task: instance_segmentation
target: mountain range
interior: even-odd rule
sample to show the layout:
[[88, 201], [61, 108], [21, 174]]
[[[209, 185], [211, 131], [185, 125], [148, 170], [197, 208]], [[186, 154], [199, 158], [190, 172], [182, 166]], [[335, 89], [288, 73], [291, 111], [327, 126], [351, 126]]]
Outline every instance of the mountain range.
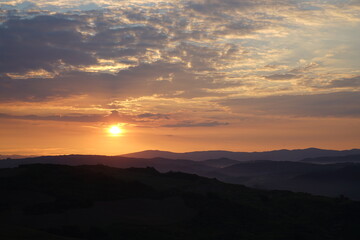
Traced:
[[240, 161], [261, 160], [289, 161], [298, 161], [307, 158], [330, 157], [342, 156], [349, 155], [355, 155], [360, 154], [360, 149], [342, 150], [343, 151], [333, 150], [329, 150], [314, 148], [307, 148], [307, 149], [285, 150], [287, 149], [270, 151], [260, 152], [242, 152], [220, 151], [197, 151], [193, 152], [177, 153], [165, 151], [153, 150], [149, 150], [121, 155], [125, 157], [138, 158], [154, 158], [158, 157], [170, 159], [184, 159], [198, 161], [213, 159], [226, 158]]
[[222, 157], [218, 159], [214, 158], [202, 161], [198, 160], [196, 161], [183, 159], [149, 158], [133, 158], [121, 156], [77, 155], [64, 155], [60, 156], [48, 156], [20, 159], [9, 159], [0, 161], [0, 168], [11, 168], [26, 164], [42, 163], [43, 164], [56, 164], [77, 166], [82, 165], [95, 165], [99, 164], [121, 168], [138, 167], [136, 168], [152, 167], [161, 172], [183, 172], [217, 179], [224, 182], [243, 185], [260, 189], [279, 190], [289, 190], [299, 192], [305, 192], [313, 194], [336, 197], [342, 195], [355, 200], [360, 200], [360, 179], [356, 176], [360, 176], [360, 155], [354, 155], [331, 157], [308, 158], [297, 161], [287, 161], [261, 160], [241, 161]]

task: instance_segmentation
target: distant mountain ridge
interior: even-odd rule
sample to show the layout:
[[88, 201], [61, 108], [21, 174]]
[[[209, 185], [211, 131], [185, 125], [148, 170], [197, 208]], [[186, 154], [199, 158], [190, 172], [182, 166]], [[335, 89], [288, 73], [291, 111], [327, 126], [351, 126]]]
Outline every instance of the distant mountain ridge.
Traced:
[[120, 155], [125, 157], [140, 158], [153, 158], [158, 157], [170, 159], [184, 159], [196, 161], [202, 161], [212, 159], [226, 158], [240, 161], [261, 160], [291, 161], [298, 161], [307, 158], [328, 157], [332, 157], [350, 155], [355, 155], [360, 154], [360, 149], [342, 150], [329, 150], [314, 148], [309, 148], [305, 149], [285, 150], [287, 149], [270, 151], [258, 152], [243, 152], [221, 151], [199, 151], [180, 153], [171, 152], [167, 151], [153, 150], [149, 150], [138, 152]]
[[326, 164], [328, 163], [332, 163], [351, 162], [359, 162], [360, 164], [360, 154], [355, 154], [357, 155], [336, 156], [336, 157], [331, 156], [327, 156], [314, 158], [308, 158], [301, 160], [301, 162], [318, 163]]
[[[360, 163], [355, 161], [344, 162], [344, 159], [353, 159], [353, 157], [342, 156], [338, 157], [331, 157], [332, 163], [327, 164], [321, 163], [316, 163], [317, 158], [311, 158], [315, 162], [291, 161], [255, 160], [247, 161], [240, 161], [226, 158], [212, 159], [201, 161], [195, 161], [183, 159], [149, 158], [132, 158], [120, 156], [80, 155], [62, 155], [60, 156], [48, 156], [20, 159], [9, 159], [0, 161], [0, 168], [13, 168], [21, 165], [38, 163], [45, 164], [55, 164], [75, 166], [84, 165], [96, 165], [100, 164], [120, 168], [138, 167], [136, 168], [152, 167], [161, 172], [184, 172], [217, 179], [227, 183], [240, 184], [261, 189], [276, 189], [298, 191], [329, 196], [336, 196], [343, 195], [353, 199], [360, 200], [360, 179], [355, 177], [351, 178], [347, 176], [353, 176], [360, 173]], [[329, 181], [330, 178], [324, 176], [334, 176], [333, 181]], [[320, 161], [324, 157], [319, 157]]]
[[144, 159], [140, 158], [133, 158], [118, 156], [89, 155], [60, 155], [58, 156], [45, 156], [29, 158], [19, 159], [12, 159], [0, 160], [0, 168], [12, 168], [17, 167], [21, 165], [34, 164], [54, 164], [75, 166], [84, 165], [96, 165], [101, 164], [112, 167], [124, 168], [135, 167], [155, 167], [159, 171], [163, 172], [172, 171], [178, 171], [190, 173], [196, 173], [201, 175], [202, 173], [212, 171], [216, 169], [216, 168], [202, 164], [199, 162], [188, 160], [171, 160], [163, 158]]
[[216, 159], [210, 159], [202, 161], [199, 162], [205, 165], [213, 167], [220, 168], [231, 166], [240, 162], [240, 161], [227, 158], [220, 158]]
[[35, 157], [35, 155], [18, 155], [14, 154], [10, 155], [1, 155], [0, 153], [0, 160], [7, 159], [20, 159], [24, 158]]

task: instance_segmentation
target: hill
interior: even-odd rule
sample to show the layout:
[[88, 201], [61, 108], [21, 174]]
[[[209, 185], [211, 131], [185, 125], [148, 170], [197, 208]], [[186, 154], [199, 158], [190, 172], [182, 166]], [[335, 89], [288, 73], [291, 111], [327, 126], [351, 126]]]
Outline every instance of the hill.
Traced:
[[[222, 183], [216, 180], [178, 172], [161, 173], [152, 168], [141, 168], [119, 169], [101, 165], [85, 166], [72, 166], [35, 164], [9, 169], [0, 169], [0, 226], [9, 226], [13, 229], [18, 229], [24, 235], [31, 232], [32, 239], [43, 239], [46, 234], [53, 237], [48, 239], [128, 239], [160, 239], [174, 240], [187, 239], [191, 240], [200, 239], [242, 239], [247, 240], [266, 239], [270, 240], [281, 239], [305, 239], [309, 240], [334, 239], [359, 239], [360, 235], [359, 225], [360, 203], [341, 198], [328, 198], [284, 191], [267, 191], [252, 189], [243, 186]], [[15, 231], [0, 232], [0, 239], [22, 239], [12, 237]], [[37, 238], [37, 234], [43, 238]]]
[[323, 181], [320, 186], [317, 178], [313, 177], [309, 178], [301, 177], [310, 174], [313, 176], [326, 174], [330, 174], [334, 171], [341, 171], [350, 167], [357, 168], [360, 164], [352, 163], [319, 164], [300, 161], [296, 162], [284, 161], [255, 160], [249, 161], [240, 161], [229, 159], [213, 159], [202, 161], [196, 161], [176, 159], [153, 158], [153, 159], [130, 158], [118, 156], [70, 155], [65, 155], [61, 156], [47, 156], [31, 158], [2, 160], [0, 162], [0, 168], [6, 168], [17, 167], [23, 164], [32, 164], [36, 163], [49, 164], [57, 164], [74, 166], [85, 165], [93, 165], [100, 164], [115, 167], [124, 168], [135, 167], [139, 168], [152, 167], [161, 172], [176, 171], [200, 175], [205, 177], [216, 178], [224, 182], [244, 185], [261, 189], [275, 189], [298, 191], [334, 197], [341, 195], [348, 197], [355, 200], [360, 200], [360, 188], [356, 187], [360, 185], [360, 181], [356, 178], [350, 179], [346, 177], [346, 174], [341, 174], [336, 177], [337, 185], [332, 181]]
[[217, 159], [210, 159], [202, 161], [199, 162], [205, 165], [217, 168], [221, 168], [230, 166], [239, 163], [239, 162], [240, 161], [231, 159], [225, 158], [221, 158]]
[[0, 155], [0, 160], [7, 159], [20, 159], [25, 158], [34, 157], [36, 156], [32, 156], [18, 155]]
[[158, 170], [163, 172], [170, 171], [181, 171], [191, 173], [196, 173], [200, 174], [206, 172], [214, 170], [215, 168], [194, 161], [177, 159], [178, 160], [171, 160], [163, 158], [144, 159], [138, 158], [133, 158], [118, 156], [87, 155], [62, 155], [58, 156], [45, 156], [29, 158], [19, 159], [9, 159], [0, 161], [0, 168], [10, 168], [25, 164], [41, 163], [46, 164], [56, 164], [76, 166], [81, 165], [92, 165], [101, 164], [113, 167], [125, 168], [134, 167], [154, 167]]
[[314, 148], [307, 148], [309, 149], [286, 150], [281, 150], [261, 152], [242, 152], [220, 151], [199, 151], [193, 152], [177, 153], [165, 151], [154, 150], [150, 150], [139, 152], [121, 155], [125, 157], [138, 158], [153, 158], [158, 157], [170, 159], [184, 159], [197, 161], [201, 161], [211, 159], [227, 158], [241, 161], [260, 160], [267, 159], [265, 160], [288, 161], [297, 161], [301, 160], [305, 158], [312, 158], [328, 156], [340, 156], [349, 155], [360, 154], [360, 149], [345, 150], [341, 151], [331, 150], [326, 150]]
[[[284, 188], [290, 188], [287, 186], [291, 186], [291, 189], [295, 191], [304, 191], [315, 194], [333, 196], [340, 193], [341, 195], [350, 197], [354, 199], [360, 200], [360, 193], [359, 189], [360, 183], [360, 164], [352, 164], [354, 165], [349, 165], [339, 168], [324, 170], [316, 172], [310, 172], [303, 174], [297, 176], [282, 184]], [[281, 189], [281, 186], [276, 188]]]
[[336, 196], [343, 195], [353, 199], [360, 200], [360, 177], [360, 164], [352, 163], [320, 164], [297, 162], [275, 161], [252, 161], [248, 162], [243, 162], [217, 170], [207, 174], [208, 177], [215, 177], [220, 180], [228, 183], [243, 184], [247, 186], [265, 189], [269, 189], [288, 190], [300, 192], [304, 192], [327, 196]]
[[347, 155], [343, 156], [327, 157], [309, 158], [308, 158], [301, 160], [302, 162], [317, 163], [327, 164], [328, 163], [337, 163], [352, 162], [356, 162], [360, 163], [360, 154], [356, 154], [358, 155]]

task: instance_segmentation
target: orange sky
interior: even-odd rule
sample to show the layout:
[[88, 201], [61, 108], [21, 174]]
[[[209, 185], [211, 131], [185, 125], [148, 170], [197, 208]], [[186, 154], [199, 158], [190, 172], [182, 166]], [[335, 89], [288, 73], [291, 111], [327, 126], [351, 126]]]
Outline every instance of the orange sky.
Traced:
[[61, 123], [50, 121], [28, 121], [20, 120], [2, 121], [0, 134], [7, 137], [1, 138], [0, 149], [3, 154], [26, 154], [30, 155], [65, 154], [99, 154], [114, 155], [150, 149], [156, 149], [180, 152], [200, 150], [216, 150], [223, 149], [235, 151], [260, 151], [286, 148], [290, 149], [314, 147], [329, 149], [347, 149], [359, 147], [358, 137], [360, 133], [358, 120], [354, 119], [329, 119], [325, 121], [321, 119], [280, 119], [270, 123], [261, 123], [257, 124], [247, 123], [236, 126], [231, 125], [214, 128], [208, 128], [202, 127], [186, 129], [182, 128], [141, 128], [133, 126], [123, 126], [124, 132], [121, 136], [111, 136], [107, 130], [108, 125], [73, 123]]
[[[113, 0], [89, 1], [59, 0], [55, 1], [33, 0], [27, 1], [16, 0], [0, 2], [0, 154], [104, 154], [113, 155], [151, 149], [181, 152], [199, 150], [259, 151], [288, 148], [293, 149], [312, 147], [331, 149], [360, 148], [360, 51], [358, 41], [360, 37], [360, 5], [355, 1], [331, 1], [213, 0], [117, 1]], [[114, 124], [122, 127], [124, 132], [120, 137], [109, 136], [107, 129]]]

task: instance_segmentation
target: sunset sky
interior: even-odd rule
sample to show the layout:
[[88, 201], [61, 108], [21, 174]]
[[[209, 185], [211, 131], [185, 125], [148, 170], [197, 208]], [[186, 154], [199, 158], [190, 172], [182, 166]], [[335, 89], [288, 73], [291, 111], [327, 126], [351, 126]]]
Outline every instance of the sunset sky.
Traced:
[[[156, 149], [180, 152], [199, 150], [257, 151], [314, 147], [332, 149], [360, 148], [360, 0], [176, 0], [130, 0], [125, 1], [113, 0], [82, 1], [68, 0], [0, 0], [0, 154], [103, 154], [114, 155], [149, 149]], [[113, 124], [121, 128], [121, 133], [113, 134], [108, 131]]]

